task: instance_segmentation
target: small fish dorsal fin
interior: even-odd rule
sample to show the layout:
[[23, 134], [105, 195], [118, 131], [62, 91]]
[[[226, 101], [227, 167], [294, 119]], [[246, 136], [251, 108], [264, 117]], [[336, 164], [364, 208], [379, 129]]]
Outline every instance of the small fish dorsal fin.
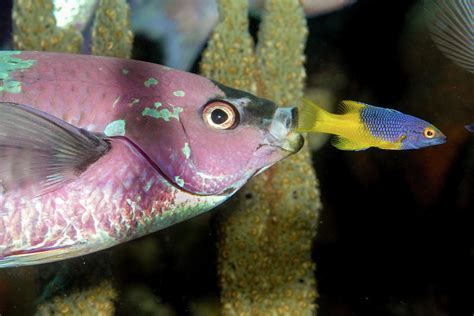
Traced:
[[21, 189], [27, 189], [36, 196], [42, 195], [55, 190], [76, 178], [92, 164], [105, 154], [110, 148], [109, 142], [93, 133], [74, 126], [58, 118], [25, 105], [7, 102], [0, 102], [0, 195]]
[[364, 150], [368, 148], [367, 144], [339, 136], [333, 136], [331, 140], [331, 144], [335, 147], [340, 150], [348, 150], [357, 151]]
[[337, 113], [340, 114], [357, 113], [367, 106], [366, 104], [360, 102], [347, 100], [344, 100], [339, 104], [337, 109]]

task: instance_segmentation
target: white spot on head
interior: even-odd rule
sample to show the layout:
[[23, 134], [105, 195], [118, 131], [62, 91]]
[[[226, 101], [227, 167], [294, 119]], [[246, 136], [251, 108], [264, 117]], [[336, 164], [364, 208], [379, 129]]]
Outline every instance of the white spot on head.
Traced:
[[119, 101], [121, 97], [122, 96], [118, 96], [114, 101], [112, 105], [113, 108], [115, 108], [115, 107]]
[[149, 180], [146, 184], [144, 188], [145, 192], [148, 192], [151, 188], [154, 182], [154, 178], [153, 178]]
[[148, 78], [144, 83], [145, 87], [149, 88], [150, 87], [158, 84], [160, 82], [155, 78]]
[[96, 125], [92, 124], [88, 124], [90, 125], [87, 125], [85, 129], [89, 131], [94, 131], [96, 129]]
[[174, 181], [175, 179], [176, 184], [181, 187], [184, 186], [184, 180], [179, 177], [180, 176], [175, 176]]
[[191, 152], [191, 150], [188, 143], [186, 142], [183, 147], [182, 151], [186, 159], [189, 159]]
[[178, 91], [174, 91], [173, 94], [175, 96], [179, 97], [183, 97], [185, 96], [185, 92], [182, 90], [176, 90]]
[[124, 136], [125, 134], [125, 120], [117, 120], [108, 124], [104, 130], [104, 134], [107, 136], [111, 137], [112, 136]]

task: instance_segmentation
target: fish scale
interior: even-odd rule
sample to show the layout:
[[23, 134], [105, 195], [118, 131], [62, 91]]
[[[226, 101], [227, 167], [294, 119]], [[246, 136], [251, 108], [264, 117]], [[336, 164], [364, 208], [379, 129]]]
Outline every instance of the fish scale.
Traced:
[[[0, 51], [0, 115], [5, 119], [0, 126], [0, 231], [0, 267], [27, 265], [54, 261], [94, 252], [156, 231], [208, 211], [228, 198], [255, 174], [300, 149], [302, 145], [302, 136], [292, 132], [293, 109], [277, 107], [273, 102], [219, 84], [201, 76], [145, 62], [107, 57], [39, 52]], [[241, 120], [229, 130], [217, 129], [205, 122], [201, 113], [208, 103], [231, 106]]]
[[361, 119], [363, 122], [365, 127], [370, 130], [372, 135], [381, 139], [385, 141], [395, 142], [399, 140], [403, 136], [404, 132], [403, 124], [406, 124], [406, 115], [396, 111], [379, 108], [368, 105], [361, 110]]
[[[214, 198], [214, 201], [184, 192], [164, 182], [147, 161], [137, 162], [136, 155], [132, 154], [126, 144], [121, 144], [114, 147], [114, 155], [107, 155], [96, 165], [91, 166], [81, 177], [81, 182], [72, 183], [54, 192], [54, 195], [46, 195], [33, 200], [22, 199], [21, 195], [11, 195], [0, 200], [0, 208], [6, 210], [8, 215], [0, 216], [0, 227], [8, 228], [0, 231], [0, 252], [3, 256], [28, 252], [44, 249], [59, 249], [81, 244], [87, 244], [91, 252], [114, 245], [166, 227], [174, 223], [208, 210], [213, 203], [217, 203], [222, 197]], [[145, 195], [143, 189], [152, 178], [155, 183]], [[190, 208], [181, 213], [175, 211], [179, 200], [182, 208]], [[208, 206], [197, 211], [195, 206], [203, 202]], [[79, 206], [73, 209], [69, 208], [72, 203]], [[40, 220], [45, 216], [48, 220]], [[62, 258], [67, 258], [66, 253]]]

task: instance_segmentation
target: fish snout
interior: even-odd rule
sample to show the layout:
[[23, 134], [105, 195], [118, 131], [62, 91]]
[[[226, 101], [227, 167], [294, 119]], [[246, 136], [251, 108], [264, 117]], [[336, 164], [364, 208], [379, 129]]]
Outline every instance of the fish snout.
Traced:
[[301, 134], [297, 133], [293, 131], [297, 124], [297, 112], [296, 108], [282, 107], [276, 110], [271, 124], [269, 130], [272, 139], [270, 141], [273, 146], [277, 146], [284, 150], [289, 152], [294, 153], [298, 152], [302, 147], [304, 143], [304, 139]]

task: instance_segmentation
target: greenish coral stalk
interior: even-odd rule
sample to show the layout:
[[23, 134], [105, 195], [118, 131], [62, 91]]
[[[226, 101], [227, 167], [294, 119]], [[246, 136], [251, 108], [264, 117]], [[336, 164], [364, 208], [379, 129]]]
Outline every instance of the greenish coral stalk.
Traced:
[[133, 34], [130, 27], [129, 18], [129, 6], [125, 0], [100, 0], [98, 9], [97, 9], [92, 32], [92, 53], [96, 55], [130, 58], [132, 50], [133, 40]]
[[[227, 315], [314, 315], [316, 311], [316, 292], [315, 266], [311, 259], [311, 246], [316, 233], [318, 215], [321, 208], [318, 185], [309, 150], [305, 146], [300, 153], [281, 162], [253, 180], [240, 191], [234, 201], [235, 209], [223, 220], [219, 230], [219, 242], [218, 269], [221, 292], [222, 314]], [[215, 30], [204, 56], [213, 56], [204, 60], [207, 64], [202, 73], [225, 84], [240, 88], [257, 87], [257, 94], [273, 100], [282, 105], [297, 104], [302, 96], [305, 76], [303, 52], [307, 34], [307, 29], [303, 11], [298, 0], [267, 0], [260, 31], [256, 57], [245, 54], [243, 50], [234, 51], [231, 58], [228, 53], [233, 44], [229, 37], [248, 37], [247, 22], [241, 22], [240, 28], [226, 26], [227, 15], [241, 15], [234, 20], [247, 20], [247, 11], [229, 11], [228, 1], [221, 0], [219, 4], [222, 17]], [[221, 71], [224, 64], [223, 60], [239, 65], [247, 65], [242, 60], [258, 60], [258, 68], [242, 73]], [[246, 8], [247, 1], [233, 1], [233, 3]], [[248, 85], [234, 85], [248, 80]]]
[[300, 5], [298, 0], [266, 0], [264, 11], [258, 38], [259, 39], [256, 51], [257, 56], [257, 60], [264, 85], [259, 92], [260, 95], [271, 98], [281, 105], [296, 105], [303, 95], [304, 83], [306, 76], [305, 70], [303, 64], [305, 60], [304, 49], [308, 32], [303, 9]]
[[81, 48], [83, 40], [82, 35], [71, 26], [64, 28], [57, 27], [56, 20], [54, 14], [54, 7], [53, 0], [15, 0], [14, 2], [12, 15], [13, 19], [13, 42], [16, 50], [28, 50], [51, 51], [75, 53], [79, 52]]
[[201, 73], [207, 77], [212, 78], [225, 83], [236, 88], [251, 92], [256, 93], [257, 89], [257, 84], [255, 80], [257, 74], [256, 59], [254, 51], [254, 43], [252, 38], [248, 31], [248, 20], [247, 16], [248, 8], [248, 2], [236, 0], [218, 0], [219, 16], [219, 21], [215, 28], [207, 45], [207, 49], [204, 51], [201, 63]]

